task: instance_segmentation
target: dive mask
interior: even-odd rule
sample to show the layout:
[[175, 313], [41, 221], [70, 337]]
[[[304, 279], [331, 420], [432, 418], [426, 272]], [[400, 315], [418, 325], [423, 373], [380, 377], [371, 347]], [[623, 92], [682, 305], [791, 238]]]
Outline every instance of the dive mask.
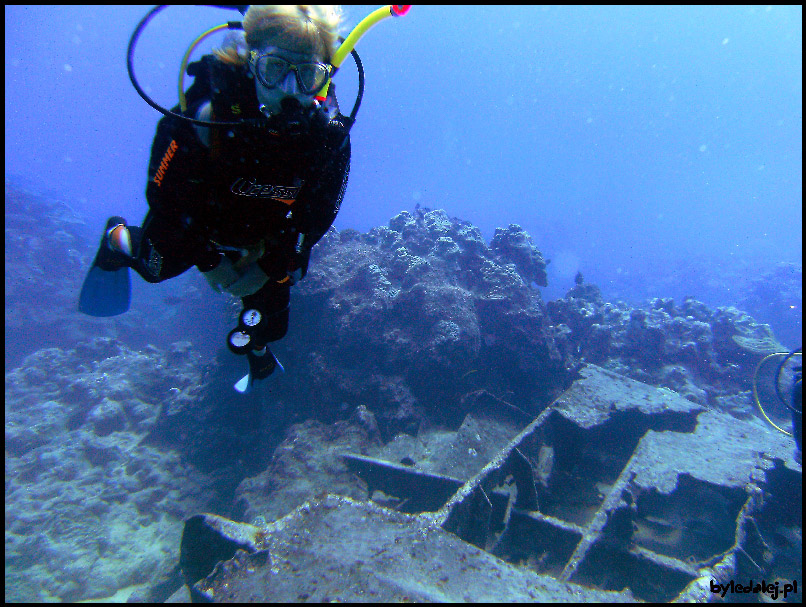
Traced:
[[[282, 100], [290, 98], [295, 99], [301, 107], [310, 107], [314, 105], [314, 95], [321, 90], [329, 78], [331, 66], [323, 63], [311, 61], [294, 63], [269, 51], [263, 54], [253, 50], [250, 54], [250, 64], [256, 79], [256, 90], [258, 99], [262, 106], [261, 111], [268, 116], [280, 113], [283, 108]], [[289, 77], [293, 71], [294, 77]]]

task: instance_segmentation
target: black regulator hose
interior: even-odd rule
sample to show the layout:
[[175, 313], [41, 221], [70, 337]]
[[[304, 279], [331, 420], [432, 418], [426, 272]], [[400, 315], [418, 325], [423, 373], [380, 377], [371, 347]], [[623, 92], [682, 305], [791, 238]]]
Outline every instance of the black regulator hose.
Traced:
[[148, 12], [135, 29], [130, 39], [127, 52], [127, 67], [130, 80], [137, 93], [152, 107], [164, 115], [187, 121], [193, 124], [204, 127], [227, 126], [233, 127], [242, 125], [245, 121], [235, 122], [208, 122], [195, 119], [171, 111], [166, 109], [154, 102], [140, 86], [135, 75], [133, 65], [133, 57], [136, 44], [142, 31], [154, 16], [168, 5], [158, 5]]

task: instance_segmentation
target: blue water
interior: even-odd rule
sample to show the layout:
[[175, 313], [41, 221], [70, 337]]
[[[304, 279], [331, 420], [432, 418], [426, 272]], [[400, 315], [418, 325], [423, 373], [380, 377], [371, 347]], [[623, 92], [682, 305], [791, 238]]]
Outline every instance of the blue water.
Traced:
[[[577, 271], [620, 296], [692, 294], [708, 301], [710, 284], [721, 277], [760, 272], [782, 261], [800, 261], [802, 254], [802, 7], [449, 7], [415, 6], [406, 17], [377, 24], [358, 44], [368, 80], [364, 101], [352, 134], [353, 157], [349, 188], [335, 227], [366, 231], [418, 203], [476, 223], [489, 239], [497, 226], [520, 223], [551, 262], [547, 298], [563, 295]], [[139, 98], [128, 80], [124, 58], [129, 38], [145, 7], [6, 6], [5, 79], [6, 172], [71, 199], [101, 226], [108, 215], [120, 213], [136, 224], [147, 210], [144, 194], [148, 154], [159, 114]], [[237, 13], [211, 8], [177, 6], [164, 10], [144, 33], [134, 62], [142, 85], [163, 106], [175, 105], [179, 63], [190, 42], [208, 27], [237, 17]], [[355, 69], [348, 62], [336, 80], [343, 111], [349, 112], [355, 91]], [[345, 35], [373, 7], [346, 7]]]

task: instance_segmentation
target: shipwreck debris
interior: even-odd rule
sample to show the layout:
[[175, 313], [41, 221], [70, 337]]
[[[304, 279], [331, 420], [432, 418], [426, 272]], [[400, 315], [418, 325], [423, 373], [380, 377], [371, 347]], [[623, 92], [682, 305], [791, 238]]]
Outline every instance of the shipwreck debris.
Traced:
[[[186, 537], [215, 531], [241, 538], [222, 543], [232, 552], [227, 563], [200, 566], [193, 554], [183, 552], [183, 567], [209, 573], [193, 582], [195, 596], [210, 600], [362, 600], [483, 601], [568, 600], [633, 601], [708, 600], [710, 591], [704, 580], [736, 578], [764, 565], [779, 575], [794, 574], [799, 566], [802, 475], [786, 442], [760, 425], [706, 409], [667, 389], [658, 389], [590, 365], [581, 370], [579, 379], [470, 478], [454, 478], [419, 468], [415, 461], [397, 462], [345, 453], [345, 463], [367, 483], [370, 498], [376, 491], [398, 499], [397, 511], [373, 503], [325, 494], [257, 532], [251, 525], [236, 530], [221, 524], [203, 526], [191, 518]], [[788, 544], [774, 555], [765, 537]]]

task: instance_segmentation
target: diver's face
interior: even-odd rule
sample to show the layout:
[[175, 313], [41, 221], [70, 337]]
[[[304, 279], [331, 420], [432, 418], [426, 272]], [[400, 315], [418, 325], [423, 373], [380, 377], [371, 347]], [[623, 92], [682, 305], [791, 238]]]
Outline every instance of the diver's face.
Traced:
[[[274, 46], [267, 46], [257, 51], [257, 59], [251, 63], [251, 68], [255, 77], [256, 91], [258, 100], [261, 105], [261, 111], [268, 116], [276, 115], [282, 111], [282, 103], [284, 99], [294, 99], [303, 107], [311, 107], [314, 103], [314, 96], [323, 83], [313, 92], [303, 90], [299, 79], [308, 76], [310, 70], [306, 64], [324, 64], [322, 58], [315, 54], [303, 53], [293, 51]], [[290, 69], [291, 66], [306, 66], [305, 71]], [[310, 77], [304, 82], [311, 83], [319, 81]]]

